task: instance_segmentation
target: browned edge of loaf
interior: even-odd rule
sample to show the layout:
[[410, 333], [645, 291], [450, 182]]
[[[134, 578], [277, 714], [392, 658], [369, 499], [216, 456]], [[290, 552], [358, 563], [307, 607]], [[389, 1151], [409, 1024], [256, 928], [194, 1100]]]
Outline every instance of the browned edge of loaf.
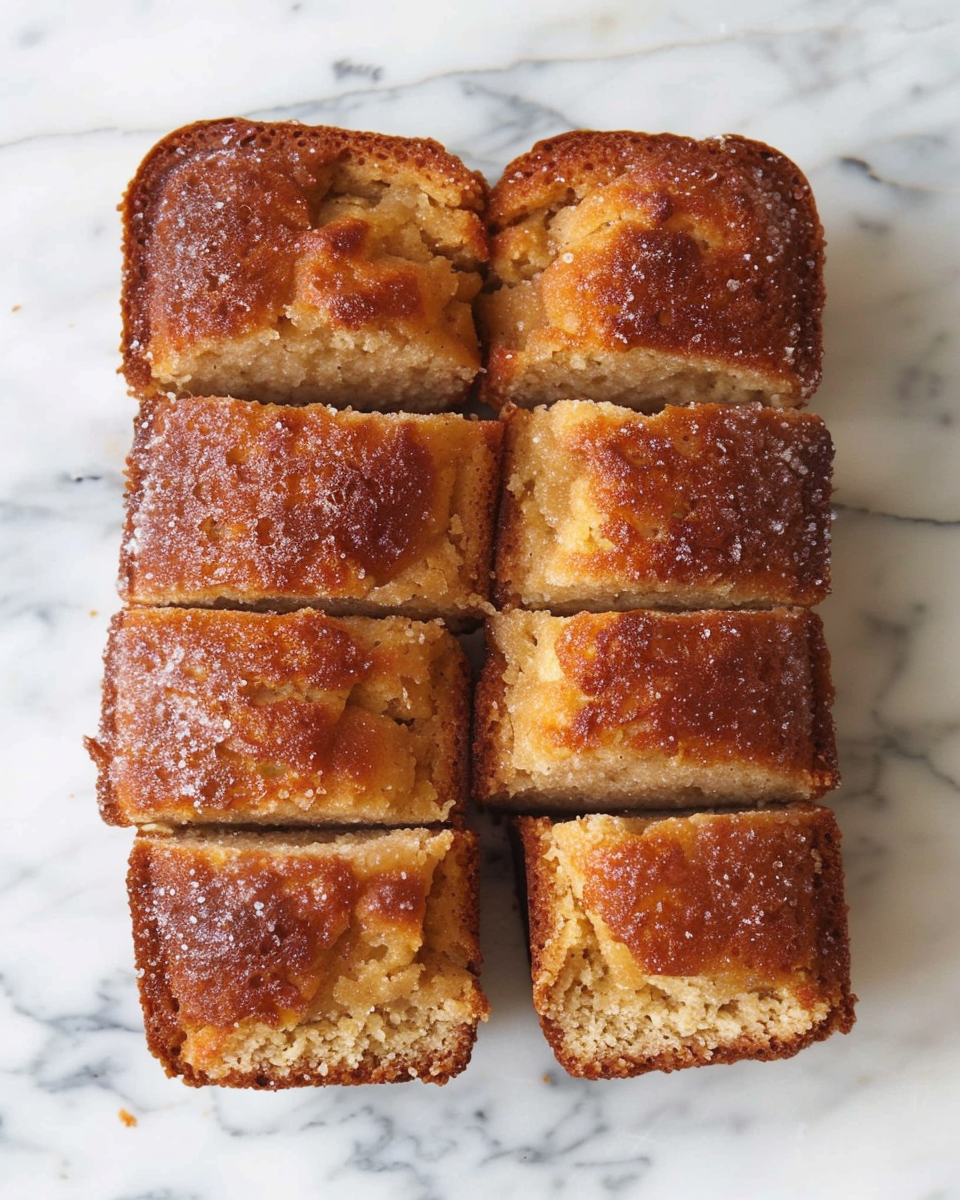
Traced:
[[[190, 1087], [215, 1086], [269, 1091], [308, 1086], [409, 1082], [408, 1063], [331, 1067], [321, 1082], [314, 1073], [293, 1071], [280, 1078], [237, 1072], [211, 1080], [180, 1060], [179, 1051], [183, 1038], [178, 1016], [178, 1003], [170, 990], [162, 960], [162, 948], [157, 930], [135, 903], [135, 896], [150, 891], [150, 835], [140, 833], [134, 841], [129, 861], [127, 881], [139, 991], [148, 1048], [170, 1078], [179, 1078]], [[478, 980], [482, 964], [479, 940], [479, 838], [473, 831], [454, 830], [455, 843], [451, 853], [458, 853], [465, 871], [462, 908], [449, 916], [462, 924], [476, 951], [466, 969]], [[452, 1050], [442, 1062], [432, 1062], [433, 1073], [422, 1075], [422, 1081], [443, 1085], [467, 1067], [476, 1038], [476, 1023], [463, 1026]], [[480, 1005], [487, 1004], [481, 991]]]
[[[816, 850], [822, 855], [822, 889], [832, 900], [825, 922], [835, 933], [833, 940], [836, 950], [831, 963], [832, 974], [841, 982], [841, 999], [822, 1020], [797, 1038], [765, 1040], [743, 1037], [727, 1045], [708, 1050], [695, 1045], [643, 1059], [631, 1058], [612, 1050], [609, 1058], [587, 1063], [566, 1052], [564, 1030], [559, 1023], [537, 1013], [543, 1033], [562, 1068], [572, 1076], [591, 1080], [633, 1077], [655, 1071], [666, 1073], [691, 1067], [727, 1064], [745, 1060], [772, 1061], [789, 1058], [816, 1042], [824, 1040], [835, 1032], [848, 1033], [855, 1023], [855, 1007], [858, 998], [850, 991], [850, 959], [847, 904], [844, 899], [844, 871], [840, 852], [841, 832], [831, 810], [801, 802], [796, 807], [816, 809], [818, 816]], [[542, 867], [542, 847], [554, 822], [550, 817], [515, 817], [524, 855], [532, 979], [534, 986], [543, 966], [543, 948], [557, 932], [558, 891], [554, 883], [554, 873]]]
[[499, 715], [505, 712], [506, 687], [505, 676], [507, 665], [506, 657], [490, 636], [488, 630], [486, 634], [486, 653], [474, 691], [472, 731], [472, 799], [477, 806], [482, 808], [491, 803], [496, 791], [498, 744], [495, 733], [505, 720], [509, 721], [510, 717]]
[[194, 155], [221, 148], [225, 138], [236, 138], [239, 144], [269, 144], [276, 138], [286, 141], [306, 139], [320, 146], [324, 161], [330, 163], [366, 155], [401, 166], [408, 163], [438, 180], [454, 178], [461, 191], [460, 205], [482, 216], [487, 192], [486, 182], [433, 139], [404, 137], [289, 122], [257, 122], [235, 117], [194, 122], [165, 135], [145, 156], [118, 206], [123, 222], [123, 265], [121, 299], [123, 373], [132, 395], [142, 397], [156, 394], [160, 388], [154, 382], [148, 353], [151, 337], [150, 320], [140, 297], [147, 273], [146, 250], [157, 210], [160, 185], [168, 172]]
[[522, 522], [521, 502], [508, 485], [511, 466], [521, 431], [520, 425], [522, 418], [516, 418], [515, 414], [528, 411], [509, 403], [500, 409], [499, 417], [503, 430], [500, 465], [499, 498], [494, 526], [492, 599], [496, 608], [522, 607], [522, 598], [516, 586], [502, 578], [504, 564], [516, 559], [519, 551]]
[[807, 611], [809, 653], [812, 675], [813, 699], [813, 716], [811, 732], [814, 754], [811, 770], [816, 785], [812, 799], [817, 799], [839, 786], [840, 778], [835, 722], [832, 714], [835, 692], [831, 674], [831, 657], [825, 638], [822, 619], [817, 614]]

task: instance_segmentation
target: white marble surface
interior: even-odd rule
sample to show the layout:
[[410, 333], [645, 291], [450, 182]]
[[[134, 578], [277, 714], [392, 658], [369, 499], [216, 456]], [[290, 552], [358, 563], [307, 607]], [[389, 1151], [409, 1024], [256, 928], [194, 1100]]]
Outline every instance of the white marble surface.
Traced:
[[[960, 28], [955, 0], [664, 3], [593, 0], [445, 5], [255, 0], [88, 3], [6, 0], [0, 12], [0, 405], [0, 623], [3, 836], [0, 840], [0, 1197], [108, 1200], [233, 1200], [254, 1196], [437, 1199], [493, 1196], [825, 1197], [939, 1200], [960, 1196], [960, 706], [960, 366], [956, 322], [960, 301]], [[143, 1045], [122, 879], [130, 834], [100, 825], [81, 736], [96, 727], [101, 649], [114, 595], [124, 454], [134, 410], [117, 375], [118, 197], [142, 155], [160, 135], [191, 119], [234, 114], [266, 115], [437, 137], [491, 177], [539, 137], [580, 125], [695, 133], [740, 132], [772, 142], [800, 162], [814, 183], [829, 241], [826, 379], [813, 405], [827, 417], [838, 445], [835, 593], [824, 609], [834, 654], [844, 787], [833, 799], [845, 832], [859, 1022], [854, 1031], [779, 1064], [744, 1064], [613, 1083], [573, 1082], [557, 1069], [535, 1023], [507, 870], [491, 837], [482, 922], [493, 1012], [467, 1073], [447, 1086], [316, 1090], [270, 1095], [191, 1090], [166, 1079]]]

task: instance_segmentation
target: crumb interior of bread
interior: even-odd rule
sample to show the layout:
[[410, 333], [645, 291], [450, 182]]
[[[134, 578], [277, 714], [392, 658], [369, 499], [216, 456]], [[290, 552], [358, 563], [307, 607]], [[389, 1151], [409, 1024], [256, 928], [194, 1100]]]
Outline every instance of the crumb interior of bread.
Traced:
[[214, 344], [169, 355], [153, 377], [162, 388], [189, 395], [220, 394], [261, 401], [305, 403], [320, 402], [367, 411], [439, 412], [458, 404], [476, 374], [475, 366], [459, 364], [423, 343], [402, 340], [391, 330], [350, 332], [296, 324], [284, 316], [272, 329], [224, 339]]
[[578, 751], [552, 743], [548, 732], [563, 718], [563, 706], [580, 703], [561, 671], [554, 648], [561, 625], [547, 613], [514, 611], [499, 618], [496, 636], [506, 659], [503, 700], [499, 702], [499, 720], [489, 725], [487, 759], [494, 764], [488, 802], [518, 811], [582, 811], [585, 804], [594, 809], [680, 807], [700, 805], [728, 806], [757, 801], [806, 799], [811, 791], [809, 781], [739, 759], [704, 763], [680, 755], [633, 748], [622, 731], [613, 730], [602, 743]]
[[825, 994], [810, 1001], [811, 980], [802, 972], [795, 991], [788, 983], [772, 982], [767, 986], [746, 988], [734, 979], [648, 975], [626, 969], [603, 950], [594, 925], [577, 900], [567, 874], [558, 867], [556, 852], [547, 851], [540, 869], [550, 873], [553, 934], [544, 951], [541, 974], [533, 983], [538, 1014], [554, 1026], [563, 1058], [586, 1074], [609, 1070], [616, 1074], [618, 1064], [675, 1065], [710, 1062], [716, 1052], [725, 1048], [752, 1048], [753, 1052], [795, 1044], [829, 1017], [832, 1003]]
[[[325, 1078], [373, 1071], [388, 1078], [445, 1076], [463, 1067], [478, 1020], [486, 1020], [487, 1006], [470, 967], [470, 936], [460, 923], [468, 900], [464, 861], [449, 831], [402, 830], [383, 835], [370, 832], [330, 835], [240, 835], [230, 844], [255, 849], [313, 848], [315, 853], [334, 853], [368, 872], [382, 865], [385, 853], [393, 863], [408, 862], [414, 871], [423, 859], [434, 861], [421, 940], [383, 936], [355, 921], [337, 946], [337, 969], [324, 980], [306, 1017], [283, 1027], [254, 1020], [240, 1021], [233, 1029], [187, 1028], [177, 1054], [181, 1062], [211, 1081], [261, 1078], [278, 1083], [288, 1076]], [[203, 840], [202, 835], [191, 834], [189, 840]]]
[[[427, 975], [410, 1002], [364, 1012], [346, 1010], [323, 1015], [286, 1031], [265, 1024], [247, 1023], [225, 1040], [215, 1062], [205, 1062], [204, 1074], [213, 1082], [233, 1076], [258, 1077], [280, 1082], [289, 1074], [314, 1076], [321, 1083], [328, 1075], [359, 1074], [370, 1071], [390, 1078], [445, 1076], [461, 1068], [465, 1036], [476, 1024], [478, 1017], [476, 1000], [461, 983], [454, 995], [448, 977]], [[182, 1053], [189, 1062], [190, 1038]]]
[[[377, 316], [375, 309], [360, 328], [333, 326], [322, 311], [296, 296], [252, 332], [179, 346], [153, 346], [152, 375], [161, 388], [192, 395], [228, 395], [265, 401], [306, 403], [318, 401], [365, 410], [386, 408], [428, 412], [446, 409], [463, 397], [479, 367], [471, 303], [480, 286], [479, 263], [467, 251], [474, 214], [442, 204], [412, 187], [380, 181], [365, 182], [344, 164], [332, 174], [327, 191], [314, 204], [312, 223], [315, 229], [343, 219], [359, 219], [367, 225], [370, 262], [401, 267], [414, 274], [424, 310], [417, 329]], [[298, 261], [295, 272], [310, 275], [310, 257], [307, 251]]]
[[575, 396], [618, 404], [639, 412], [654, 413], [669, 404], [682, 405], [701, 403], [744, 403], [759, 402], [782, 408], [793, 407], [801, 402], [784, 380], [706, 360], [693, 367], [687, 358], [641, 347], [609, 352], [587, 352], [546, 345], [541, 348], [513, 350], [519, 365], [510, 369], [517, 372], [502, 388], [502, 399], [530, 408]]

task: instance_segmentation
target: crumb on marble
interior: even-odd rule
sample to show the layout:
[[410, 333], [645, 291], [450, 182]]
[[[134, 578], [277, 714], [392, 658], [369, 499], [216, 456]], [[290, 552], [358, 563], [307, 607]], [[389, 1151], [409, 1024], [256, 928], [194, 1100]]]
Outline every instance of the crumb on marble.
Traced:
[[126, 1127], [131, 1128], [136, 1127], [138, 1123], [137, 1118], [125, 1108], [121, 1108], [118, 1113], [119, 1119]]

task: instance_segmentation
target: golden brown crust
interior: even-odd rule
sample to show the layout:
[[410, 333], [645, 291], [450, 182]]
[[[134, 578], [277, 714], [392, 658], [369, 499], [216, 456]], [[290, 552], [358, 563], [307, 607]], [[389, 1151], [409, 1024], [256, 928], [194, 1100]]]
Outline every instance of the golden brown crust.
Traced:
[[506, 429], [496, 553], [495, 603], [566, 613], [633, 608], [766, 607], [785, 604], [810, 605], [823, 601], [829, 590], [831, 439], [821, 417], [753, 405], [670, 407], [650, 417], [608, 404], [564, 400], [546, 410], [509, 409], [502, 415]]
[[426, 824], [460, 817], [466, 794], [465, 750], [469, 726], [469, 671], [457, 641], [441, 627], [401, 619], [331, 618], [311, 609], [283, 615], [218, 611], [132, 608], [115, 616], [106, 653], [102, 719], [98, 740], [87, 743], [99, 767], [98, 792], [103, 819], [117, 825], [155, 823]]
[[468, 620], [481, 614], [488, 594], [493, 512], [496, 499], [500, 430], [496, 423], [471, 421], [462, 417], [340, 413], [319, 405], [291, 408], [220, 398], [158, 398], [143, 403], [128, 464], [127, 516], [121, 560], [121, 594], [133, 603], [293, 607], [314, 603], [335, 612], [382, 613], [396, 610], [413, 617]]
[[[563, 824], [565, 852], [558, 854], [554, 822], [547, 818], [518, 819], [526, 868], [534, 997], [543, 1030], [559, 1061], [570, 1074], [586, 1078], [614, 1078], [745, 1059], [773, 1060], [792, 1056], [811, 1043], [853, 1027], [855, 998], [850, 989], [850, 961], [839, 830], [832, 812], [809, 804], [757, 813], [703, 814], [662, 820], [587, 818]], [[556, 949], [579, 920], [594, 923], [612, 943], [567, 944], [566, 955], [583, 956], [583, 973], [603, 974], [600, 958], [626, 950], [635, 965], [638, 990], [662, 976], [695, 987], [726, 986], [729, 996], [775, 994], [792, 1009], [787, 1027], [772, 1036], [745, 1029], [738, 1037], [700, 1029], [642, 1053], [618, 1040], [613, 1018], [598, 1056], [585, 1059], [572, 1019], [556, 992], [559, 975]], [[594, 1014], [603, 1028], [603, 1011]]]
[[[481, 962], [477, 929], [477, 839], [472, 833], [407, 830], [383, 834], [345, 834], [311, 838], [296, 835], [138, 836], [131, 855], [128, 882], [140, 990], [149, 1047], [168, 1073], [189, 1084], [270, 1089], [305, 1086], [422, 1080], [442, 1084], [467, 1066], [479, 1020], [485, 1020], [489, 1008], [476, 980]], [[355, 1032], [371, 1014], [384, 1023], [386, 1037], [361, 1040]], [[393, 968], [402, 984], [384, 989], [377, 961], [385, 978]], [[445, 1015], [443, 1001], [431, 1005], [431, 987], [458, 1016]], [[398, 1027], [408, 1036], [403, 1046], [393, 1042]], [[361, 988], [372, 988], [370, 1005]]]
[[[510, 400], [526, 405], [560, 397], [536, 374], [555, 357], [559, 374], [570, 356], [595, 357], [607, 374], [628, 351], [660, 355], [659, 366], [639, 357], [635, 407], [663, 397], [664, 380], [687, 373], [719, 377], [734, 399], [756, 398], [784, 406], [800, 404], [814, 392], [821, 378], [823, 235], [808, 182], [792, 162], [768, 146], [735, 135], [698, 141], [678, 135], [578, 131], [544, 141], [511, 163], [491, 193], [486, 216], [493, 236], [489, 295], [482, 304], [490, 349], [483, 397], [498, 407]], [[597, 392], [568, 388], [566, 393], [629, 402], [606, 392], [600, 379]]]
[[818, 798], [838, 782], [828, 658], [819, 618], [804, 609], [777, 609], [768, 611], [672, 613], [640, 611], [559, 618], [513, 610], [490, 620], [487, 627], [492, 649], [476, 695], [474, 795], [480, 802], [519, 810], [643, 808]]
[[[483, 180], [435, 142], [331, 128], [225, 119], [194, 124], [169, 134], [149, 152], [124, 199], [123, 368], [132, 391], [141, 396], [167, 390], [198, 391], [190, 372], [204, 373], [203, 357], [253, 333], [281, 337], [289, 324], [328, 332], [365, 330], [386, 335], [384, 346], [415, 338], [430, 344], [433, 354], [450, 359], [452, 395], [438, 398], [441, 403], [460, 398], [480, 364], [468, 302], [479, 285], [478, 269], [488, 253], [480, 216], [486, 191]], [[290, 382], [288, 400], [341, 400], [335, 377], [311, 379], [309, 365], [304, 376]], [[261, 361], [233, 393], [278, 400], [266, 361]], [[379, 204], [389, 194], [396, 211]]]

